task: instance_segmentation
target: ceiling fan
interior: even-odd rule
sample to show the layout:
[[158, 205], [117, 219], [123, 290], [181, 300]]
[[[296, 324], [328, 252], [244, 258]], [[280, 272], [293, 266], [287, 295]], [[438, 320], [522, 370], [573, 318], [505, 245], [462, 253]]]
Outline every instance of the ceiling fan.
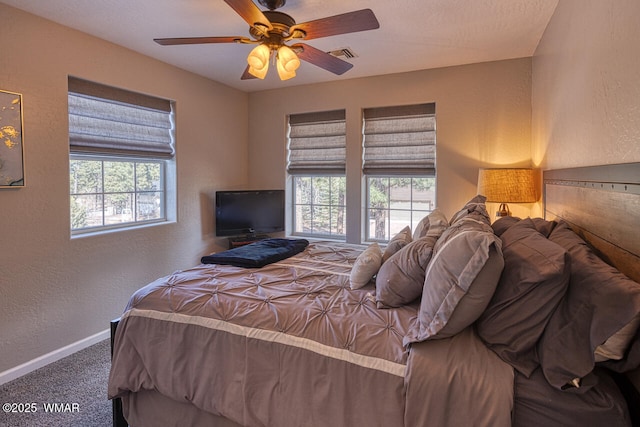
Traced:
[[[275, 10], [285, 5], [286, 0], [257, 0], [260, 4], [270, 10], [262, 11], [250, 0], [223, 0], [230, 6], [250, 25], [249, 32], [252, 38], [240, 36], [164, 38], [155, 38], [155, 42], [163, 46], [216, 43], [228, 43], [257, 44], [247, 58], [248, 65], [241, 79], [265, 78], [271, 58], [275, 59], [279, 76], [283, 80], [294, 77], [301, 59], [335, 74], [340, 75], [352, 68], [352, 64], [304, 43], [294, 41], [307, 40], [379, 28], [379, 23], [371, 9], [364, 9], [297, 24], [291, 16]], [[286, 44], [291, 41], [295, 42], [291, 46]]]

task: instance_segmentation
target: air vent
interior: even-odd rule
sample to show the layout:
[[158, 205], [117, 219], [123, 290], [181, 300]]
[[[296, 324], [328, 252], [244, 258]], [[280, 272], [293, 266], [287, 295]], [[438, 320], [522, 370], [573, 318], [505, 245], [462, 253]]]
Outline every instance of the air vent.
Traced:
[[359, 56], [350, 48], [348, 47], [344, 48], [342, 48], [330, 51], [328, 53], [335, 57], [355, 58]]

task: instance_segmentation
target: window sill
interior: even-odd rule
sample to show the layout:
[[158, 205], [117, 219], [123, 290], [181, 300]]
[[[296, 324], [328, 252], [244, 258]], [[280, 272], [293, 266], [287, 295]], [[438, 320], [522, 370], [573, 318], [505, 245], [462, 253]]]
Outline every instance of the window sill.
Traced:
[[71, 240], [73, 240], [88, 237], [92, 237], [104, 235], [108, 234], [119, 233], [136, 230], [167, 225], [174, 224], [178, 221], [168, 220], [164, 221], [159, 221], [140, 224], [132, 224], [132, 225], [123, 227], [105, 228], [83, 232], [72, 232], [71, 236]]

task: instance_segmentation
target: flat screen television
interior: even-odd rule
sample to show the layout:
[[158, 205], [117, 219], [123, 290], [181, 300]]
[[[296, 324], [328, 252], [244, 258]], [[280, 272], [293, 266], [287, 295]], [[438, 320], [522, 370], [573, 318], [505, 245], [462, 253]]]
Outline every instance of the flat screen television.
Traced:
[[284, 190], [245, 190], [243, 191], [217, 191], [215, 196], [216, 202], [215, 212], [216, 236], [232, 236], [262, 234], [284, 231], [285, 223], [285, 213]]

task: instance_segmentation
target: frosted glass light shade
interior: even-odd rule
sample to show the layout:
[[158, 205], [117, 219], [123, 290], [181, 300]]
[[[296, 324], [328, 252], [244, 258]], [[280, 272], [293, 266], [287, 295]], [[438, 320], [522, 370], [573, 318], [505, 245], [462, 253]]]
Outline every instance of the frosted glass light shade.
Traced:
[[282, 68], [288, 72], [295, 72], [299, 67], [301, 63], [299, 59], [293, 50], [287, 46], [282, 45], [278, 50], [278, 61], [282, 66]]
[[295, 53], [292, 49], [287, 46], [282, 45], [278, 50], [277, 55], [277, 68], [279, 76], [281, 80], [287, 80], [296, 76], [295, 71], [300, 67], [300, 61]]
[[278, 74], [281, 80], [287, 80], [292, 78], [296, 76], [296, 72], [294, 71], [287, 71], [280, 61], [277, 61], [277, 65], [276, 63]]
[[252, 75], [260, 79], [264, 79], [267, 73], [269, 65], [269, 60], [271, 55], [271, 51], [269, 47], [263, 44], [260, 44], [251, 51], [247, 59], [249, 66], [248, 72]]

